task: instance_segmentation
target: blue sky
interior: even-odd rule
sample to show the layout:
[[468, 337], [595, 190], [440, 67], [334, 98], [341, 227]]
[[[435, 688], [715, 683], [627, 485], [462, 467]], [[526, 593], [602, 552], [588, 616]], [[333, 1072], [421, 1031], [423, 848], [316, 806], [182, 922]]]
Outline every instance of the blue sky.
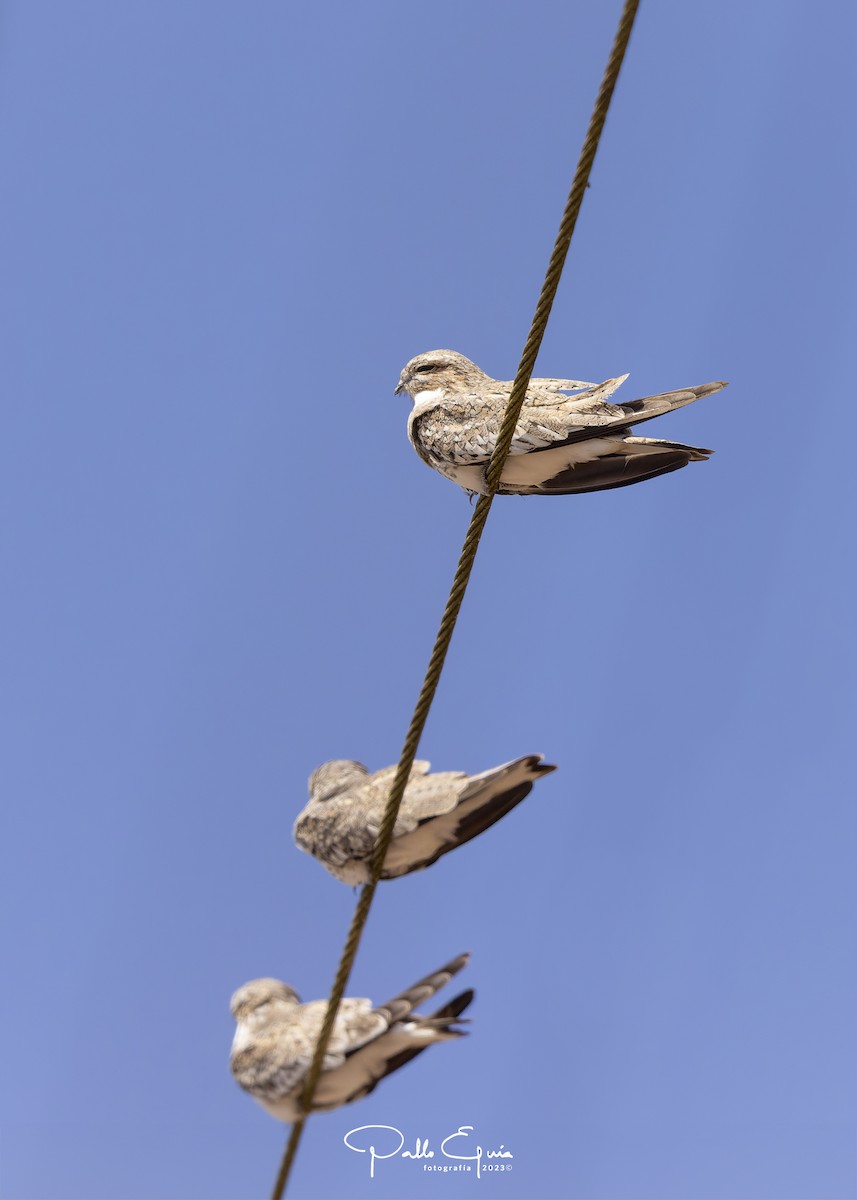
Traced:
[[[328, 993], [355, 897], [290, 845], [307, 775], [327, 757], [356, 757], [375, 769], [397, 759], [471, 511], [463, 493], [425, 468], [406, 442], [407, 401], [391, 394], [404, 361], [427, 348], [455, 347], [499, 378], [514, 374], [620, 8], [614, 3], [265, 3], [18, 0], [0, 9], [2, 602], [4, 1080], [0, 1113], [0, 1192], [5, 1200], [236, 1200], [268, 1194], [287, 1132], [235, 1086], [227, 1070], [231, 990], [258, 974], [285, 978], [307, 999]], [[625, 397], [727, 378], [730, 388], [645, 430], [716, 449], [711, 461], [637, 487], [581, 497], [501, 499], [494, 506], [421, 751], [437, 768], [477, 770], [536, 751], [561, 767], [491, 832], [423, 874], [380, 887], [348, 992], [382, 1000], [467, 948], [473, 1036], [426, 1053], [357, 1106], [309, 1121], [290, 1191], [292, 1198], [631, 1200], [844, 1200], [857, 1190], [854, 729], [854, 472], [850, 443], [855, 316], [854, 12], [840, 4], [644, 1], [538, 365], [540, 374], [600, 379], [630, 370]], [[430, 1175], [405, 1159], [369, 1166], [342, 1145], [349, 1129], [376, 1122], [437, 1144], [462, 1124], [515, 1154], [504, 1178]]]

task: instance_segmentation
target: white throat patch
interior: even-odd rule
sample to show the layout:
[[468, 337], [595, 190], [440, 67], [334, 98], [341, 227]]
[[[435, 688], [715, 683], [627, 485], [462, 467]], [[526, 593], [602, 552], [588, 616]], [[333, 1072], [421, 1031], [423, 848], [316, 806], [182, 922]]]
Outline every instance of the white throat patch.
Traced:
[[441, 386], [434, 389], [421, 391], [415, 394], [413, 398], [414, 407], [412, 416], [418, 411], [422, 411], [442, 401], [444, 397], [444, 390]]

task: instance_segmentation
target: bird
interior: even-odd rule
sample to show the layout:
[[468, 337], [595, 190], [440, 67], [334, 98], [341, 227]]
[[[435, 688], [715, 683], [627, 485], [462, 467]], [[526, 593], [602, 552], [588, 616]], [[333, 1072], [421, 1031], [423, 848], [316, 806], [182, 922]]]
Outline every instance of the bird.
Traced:
[[[597, 491], [630, 485], [679, 469], [690, 462], [705, 461], [713, 450], [631, 435], [632, 426], [722, 390], [728, 383], [719, 381], [614, 405], [608, 399], [629, 376], [625, 375], [596, 384], [571, 379], [535, 378], [530, 381], [498, 489], [498, 494], [557, 495]], [[494, 380], [461, 353], [441, 348], [411, 358], [402, 371], [394, 393], [406, 393], [414, 403], [408, 422], [408, 438], [423, 461], [471, 494], [486, 493], [486, 472], [512, 388], [512, 382]]]
[[[415, 760], [409, 776], [380, 878], [392, 879], [432, 865], [438, 858], [488, 829], [529, 794], [535, 780], [557, 768], [543, 762], [543, 755], [528, 755], [472, 776], [462, 771], [430, 772], [429, 761]], [[352, 760], [334, 760], [323, 764], [309, 777], [309, 801], [295, 822], [294, 837], [298, 846], [318, 859], [335, 877], [352, 886], [369, 883], [374, 848], [397, 767], [388, 767], [371, 774], [363, 764]]]
[[[456, 1027], [475, 994], [472, 989], [463, 992], [428, 1017], [411, 1011], [438, 991], [467, 964], [470, 956], [466, 952], [382, 1005], [374, 1007], [369, 999], [343, 998], [338, 1010], [311, 1105], [311, 1112], [329, 1111], [369, 1095], [380, 1081], [434, 1043], [459, 1038], [466, 1032]], [[229, 1006], [237, 1024], [230, 1055], [230, 1069], [238, 1084], [275, 1118], [294, 1124], [303, 1114], [302, 1091], [327, 1009], [326, 999], [302, 1003], [292, 987], [274, 978], [260, 978], [246, 983], [234, 992]]]

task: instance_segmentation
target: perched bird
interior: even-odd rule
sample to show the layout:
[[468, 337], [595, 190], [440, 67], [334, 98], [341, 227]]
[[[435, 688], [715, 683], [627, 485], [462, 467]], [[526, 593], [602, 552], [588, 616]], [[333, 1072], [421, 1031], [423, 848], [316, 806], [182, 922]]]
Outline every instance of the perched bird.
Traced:
[[[557, 768], [543, 763], [541, 755], [530, 755], [472, 776], [460, 771], [429, 774], [430, 762], [415, 760], [404, 794], [382, 870], [381, 879], [394, 878], [431, 865], [444, 854], [478, 835], [508, 813], [529, 793], [535, 780]], [[369, 881], [372, 855], [396, 769], [395, 765], [370, 774], [364, 765], [350, 760], [334, 760], [319, 767], [309, 779], [310, 801], [297, 818], [294, 829], [296, 845], [316, 857], [336, 878], [355, 886]]]
[[[414, 1008], [433, 995], [466, 965], [470, 955], [464, 953], [383, 1005], [373, 1008], [369, 999], [344, 998], [338, 1010], [312, 1104], [312, 1111], [329, 1111], [370, 1094], [380, 1080], [422, 1052], [429, 1045], [465, 1035], [454, 1025], [475, 996], [472, 990], [465, 991], [430, 1016], [411, 1015]], [[264, 978], [245, 983], [231, 997], [231, 1010], [237, 1024], [230, 1057], [230, 1068], [237, 1082], [273, 1116], [290, 1124], [301, 1116], [301, 1094], [327, 1008], [325, 999], [302, 1004], [292, 988], [276, 979]]]
[[[499, 494], [552, 495], [603, 490], [639, 482], [708, 458], [712, 451], [668, 441], [632, 436], [630, 427], [721, 390], [727, 383], [716, 382], [613, 405], [607, 401], [628, 375], [596, 385], [565, 379], [531, 379], [500, 481]], [[408, 436], [418, 454], [426, 463], [470, 493], [485, 493], [485, 472], [494, 447], [513, 383], [495, 380], [464, 356], [451, 350], [434, 350], [411, 359], [403, 369], [395, 393], [406, 392], [415, 403], [408, 422]]]

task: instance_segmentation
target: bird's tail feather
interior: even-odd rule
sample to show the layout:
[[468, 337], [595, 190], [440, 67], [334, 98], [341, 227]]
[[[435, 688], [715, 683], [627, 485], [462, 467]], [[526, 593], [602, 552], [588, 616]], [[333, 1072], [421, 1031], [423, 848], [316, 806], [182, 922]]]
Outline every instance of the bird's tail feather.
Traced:
[[642, 398], [615, 406], [622, 410], [629, 424], [641, 423], [668, 412], [676, 410], [700, 399], [720, 391], [728, 385], [724, 380]]
[[391, 1023], [406, 1016], [416, 1007], [443, 987], [456, 974], [469, 962], [469, 952], [457, 957], [435, 972], [427, 976], [400, 994], [375, 1010], [389, 1014]]
[[475, 994], [473, 990], [469, 989], [453, 999], [429, 1017], [420, 1019], [420, 1028], [434, 1029], [434, 1036], [428, 1037], [423, 1041], [414, 1040], [412, 1043], [386, 1058], [382, 1075], [363, 1086], [349, 1097], [349, 1101], [358, 1099], [372, 1092], [379, 1081], [410, 1061], [436, 1042], [451, 1040], [466, 1036], [466, 1030], [452, 1028], [454, 1023], [461, 1023], [460, 1014], [467, 1008], [474, 998]]
[[688, 461], [705, 461], [715, 452], [711, 449], [697, 447], [670, 441], [640, 437], [629, 436], [624, 439], [627, 454], [650, 456], [663, 451], [676, 451], [686, 456]]

